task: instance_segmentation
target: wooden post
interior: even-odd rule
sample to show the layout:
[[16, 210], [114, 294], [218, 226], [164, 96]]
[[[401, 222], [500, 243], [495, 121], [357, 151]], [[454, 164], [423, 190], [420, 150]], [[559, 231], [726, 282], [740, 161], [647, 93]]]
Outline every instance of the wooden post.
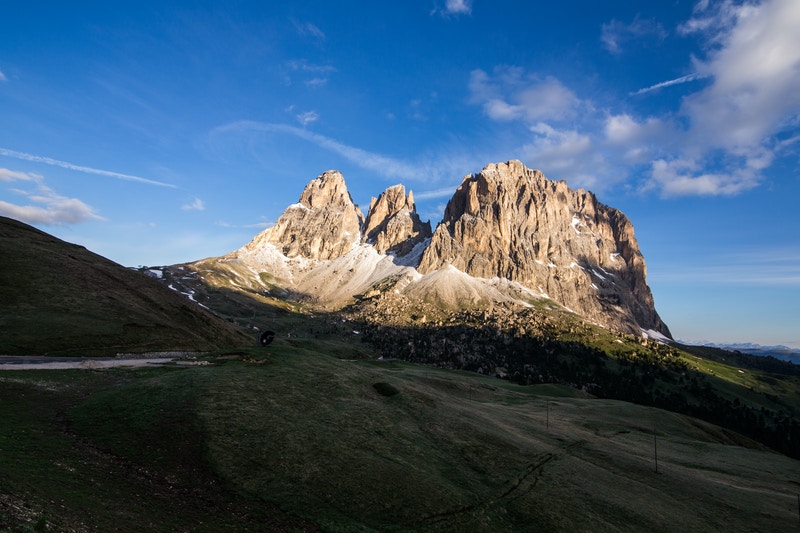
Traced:
[[546, 428], [549, 429], [549, 400], [547, 400], [546, 403]]
[[655, 472], [658, 473], [658, 466], [657, 445], [657, 441], [656, 426], [654, 425], [653, 433], [654, 443], [654, 454]]

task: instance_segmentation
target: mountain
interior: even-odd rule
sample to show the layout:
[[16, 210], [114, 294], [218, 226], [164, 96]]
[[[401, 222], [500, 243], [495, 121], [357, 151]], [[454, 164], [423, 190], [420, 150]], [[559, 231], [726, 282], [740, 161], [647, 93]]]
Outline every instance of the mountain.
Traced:
[[727, 344], [711, 343], [704, 343], [705, 346], [709, 346], [740, 353], [764, 357], [770, 357], [800, 365], [800, 349], [795, 349], [782, 345], [767, 346], [751, 343], [731, 343]]
[[72, 355], [113, 356], [119, 352], [189, 350], [198, 351], [244, 344], [253, 342], [233, 326], [150, 277], [117, 264], [76, 245], [65, 242], [16, 220], [0, 216], [0, 340], [0, 355]]
[[366, 218], [352, 201], [340, 171], [328, 171], [311, 181], [302, 192], [299, 202], [288, 207], [273, 227], [264, 230], [245, 246], [220, 258], [209, 258], [187, 266], [206, 277], [216, 277], [219, 286], [236, 287], [257, 295], [282, 290], [296, 301], [327, 309], [338, 309], [357, 300], [391, 294], [449, 309], [484, 308], [499, 303], [525, 307], [546, 302], [577, 314], [584, 319], [616, 331], [667, 340], [671, 332], [658, 315], [647, 283], [645, 262], [637, 244], [631, 222], [622, 213], [599, 202], [591, 192], [570, 190], [564, 182], [549, 181], [541, 172], [528, 169], [518, 161], [487, 165], [479, 174], [466, 176], [448, 203], [442, 221], [432, 233], [430, 223], [423, 223], [417, 214], [412, 192], [397, 184], [373, 199]]
[[541, 172], [528, 169], [518, 161], [487, 165], [480, 173], [466, 177], [447, 205], [442, 223], [438, 226], [418, 268], [424, 274], [440, 270], [450, 265], [472, 276], [482, 278], [505, 278], [536, 290], [586, 318], [616, 330], [637, 333], [641, 330], [651, 330], [670, 337], [669, 330], [655, 311], [652, 294], [645, 281], [646, 271], [645, 262], [634, 236], [633, 226], [624, 214], [599, 202], [593, 194], [582, 190], [571, 191], [564, 182], [549, 181]]

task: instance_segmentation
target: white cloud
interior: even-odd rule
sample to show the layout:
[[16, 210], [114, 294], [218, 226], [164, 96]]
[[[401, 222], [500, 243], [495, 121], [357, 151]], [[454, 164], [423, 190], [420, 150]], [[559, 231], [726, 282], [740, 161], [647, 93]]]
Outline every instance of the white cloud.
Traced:
[[436, 8], [431, 11], [431, 14], [439, 14], [446, 17], [448, 16], [461, 15], [469, 15], [472, 11], [472, 0], [445, 0], [445, 4], [443, 8]]
[[5, 74], [1, 71], [0, 72], [0, 82], [4, 82], [8, 81], [8, 79]]
[[[681, 84], [690, 91], [674, 111], [642, 118], [629, 111], [621, 112], [605, 109], [600, 112], [556, 78], [528, 73], [518, 67], [500, 66], [489, 72], [479, 69], [472, 71], [469, 80], [470, 103], [480, 106], [492, 122], [524, 127], [522, 146], [512, 147], [511, 153], [522, 153], [532, 165], [555, 177], [601, 186], [635, 175], [641, 176], [640, 191], [656, 191], [665, 196], [738, 194], [758, 186], [777, 156], [793, 152], [800, 123], [800, 18], [800, 2], [795, 0], [733, 1], [699, 1], [690, 20], [678, 27], [678, 34], [698, 37], [703, 47], [698, 54], [687, 58], [689, 74], [650, 85], [629, 94], [642, 95]], [[666, 31], [655, 22], [636, 18], [630, 25], [612, 21], [604, 26], [602, 40], [611, 52], [620, 53], [624, 43], [633, 39], [666, 38]], [[704, 78], [703, 85], [686, 85]]]
[[72, 163], [57, 160], [47, 157], [9, 150], [10, 149], [0, 148], [0, 155], [59, 167], [79, 172], [105, 176], [123, 180], [164, 187], [173, 188], [177, 186], [167, 183], [148, 179], [133, 175], [124, 174], [111, 171], [76, 165]]
[[685, 196], [692, 195], [697, 196], [734, 195], [753, 188], [759, 184], [760, 178], [755, 169], [745, 167], [736, 169], [730, 172], [722, 172], [716, 173], [704, 170], [702, 166], [693, 160], [679, 159], [668, 161], [661, 159], [652, 162], [652, 180], [645, 186], [645, 190], [657, 188], [661, 191], [662, 196], [669, 197]]
[[793, 0], [766, 0], [760, 4], [725, 1], [715, 3], [699, 2], [692, 18], [678, 29], [683, 35], [697, 34], [704, 38], [708, 49], [706, 59], [693, 59], [696, 75], [711, 79], [708, 86], [683, 98], [680, 112], [687, 125], [683, 130], [675, 153], [653, 162], [650, 180], [645, 189], [658, 188], [664, 196], [688, 195], [732, 195], [754, 188], [763, 180], [763, 171], [771, 165], [779, 152], [791, 144], [779, 139], [789, 134], [791, 140], [800, 118], [800, 20], [800, 3]]
[[530, 131], [533, 135], [530, 141], [522, 147], [526, 160], [531, 161], [535, 167], [541, 169], [553, 179], [568, 179], [574, 183], [584, 187], [591, 187], [599, 184], [599, 178], [605, 167], [605, 161], [600, 151], [596, 150], [593, 142], [589, 135], [570, 129], [557, 129], [545, 123], [538, 123], [530, 126]]
[[471, 72], [469, 86], [472, 102], [481, 104], [487, 116], [493, 119], [502, 121], [523, 120], [530, 122], [546, 120], [564, 120], [574, 116], [584, 103], [568, 88], [551, 75], [543, 78], [533, 74], [527, 74], [520, 68], [504, 66], [495, 68], [492, 77], [479, 68]]
[[301, 125], [306, 126], [314, 122], [319, 119], [319, 114], [315, 111], [307, 111], [297, 115], [296, 118]]
[[637, 15], [632, 22], [628, 24], [615, 20], [603, 24], [601, 28], [601, 40], [607, 50], [613, 54], [618, 54], [622, 52], [622, 44], [635, 40], [640, 40], [646, 37], [652, 37], [659, 40], [666, 38], [667, 34], [661, 24], [653, 20], [640, 19]]
[[696, 18], [685, 26], [687, 32], [714, 31], [709, 37], [716, 46], [705, 60], [696, 60], [697, 71], [713, 79], [711, 85], [685, 99], [682, 112], [691, 119], [690, 135], [692, 144], [703, 149], [721, 148], [746, 159], [768, 147], [774, 142], [773, 136], [785, 128], [787, 123], [800, 117], [800, 9], [800, 3], [794, 0], [772, 0], [758, 5], [750, 4], [736, 5], [728, 1], [722, 2], [713, 13], [703, 12], [704, 18]]
[[37, 174], [12, 171], [8, 169], [0, 169], [0, 181], [7, 182], [17, 181], [32, 182], [35, 186], [35, 190], [12, 189], [14, 192], [27, 198], [31, 205], [19, 205], [0, 200], [0, 215], [10, 217], [31, 224], [58, 225], [81, 223], [91, 219], [104, 220], [92, 208], [77, 198], [70, 198], [59, 195], [52, 189], [45, 185], [43, 176]]
[[182, 206], [181, 209], [187, 211], [205, 211], [205, 205], [203, 201], [199, 198], [195, 197], [192, 202], [189, 203]]

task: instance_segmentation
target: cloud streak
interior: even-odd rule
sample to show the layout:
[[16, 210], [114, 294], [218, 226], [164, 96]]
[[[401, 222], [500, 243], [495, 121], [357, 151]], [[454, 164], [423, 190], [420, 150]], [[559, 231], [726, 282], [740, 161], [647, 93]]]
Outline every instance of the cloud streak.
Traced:
[[83, 173], [104, 176], [122, 180], [168, 188], [178, 188], [174, 185], [137, 176], [83, 166], [42, 156], [0, 148], [0, 155], [17, 159], [55, 166]]
[[771, 249], [753, 250], [747, 253], [729, 254], [721, 258], [724, 262], [702, 266], [684, 267], [668, 271], [664, 270], [651, 276], [653, 280], [685, 283], [690, 282], [725, 285], [787, 287], [800, 287], [800, 254], [795, 250], [777, 248]]
[[420, 167], [403, 161], [348, 145], [320, 134], [309, 131], [305, 129], [284, 124], [242, 120], [219, 127], [215, 130], [220, 132], [249, 131], [285, 133], [313, 143], [320, 147], [333, 152], [362, 168], [373, 171], [385, 177], [407, 179], [411, 180], [420, 179], [421, 175]]
[[629, 94], [633, 96], [644, 94], [655, 90], [671, 86], [690, 82], [708, 77], [707, 76], [699, 73], [693, 73], [678, 78], [658, 83], [638, 90]]

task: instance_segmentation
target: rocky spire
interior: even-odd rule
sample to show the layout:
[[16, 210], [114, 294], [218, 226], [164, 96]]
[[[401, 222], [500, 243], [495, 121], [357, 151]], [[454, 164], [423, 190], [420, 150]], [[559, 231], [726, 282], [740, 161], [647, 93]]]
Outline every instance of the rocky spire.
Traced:
[[346, 187], [342, 174], [338, 171], [326, 171], [307, 185], [301, 195], [299, 202], [288, 207], [274, 225], [257, 235], [244, 249], [254, 251], [268, 243], [273, 245], [284, 255], [288, 257], [301, 256], [310, 259], [335, 259], [345, 254], [360, 242], [363, 216], [359, 208], [354, 204]]
[[365, 225], [363, 241], [373, 245], [376, 250], [381, 253], [391, 252], [400, 255], [404, 255], [411, 251], [416, 244], [423, 241], [431, 236], [431, 229], [430, 222], [422, 223], [414, 205], [413, 195], [410, 191], [406, 197], [404, 185], [395, 185], [388, 188], [377, 198], [372, 198]]

